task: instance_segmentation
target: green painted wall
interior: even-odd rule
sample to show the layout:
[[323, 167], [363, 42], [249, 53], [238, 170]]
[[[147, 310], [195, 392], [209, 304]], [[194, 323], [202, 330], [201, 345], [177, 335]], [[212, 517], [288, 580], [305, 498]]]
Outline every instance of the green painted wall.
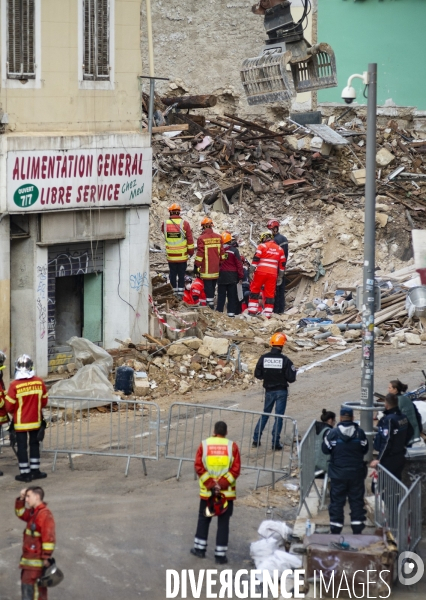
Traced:
[[[341, 89], [346, 85], [348, 76], [354, 73], [361, 73], [366, 70], [370, 62], [378, 62], [378, 104], [382, 105], [390, 98], [399, 106], [415, 106], [420, 110], [426, 110], [426, 0], [318, 0], [318, 42], [328, 42], [335, 51], [338, 76], [338, 87], [320, 91], [318, 95], [319, 102], [340, 102]], [[367, 102], [362, 96], [362, 82], [354, 80], [354, 86], [357, 91], [357, 101], [362, 104]]]

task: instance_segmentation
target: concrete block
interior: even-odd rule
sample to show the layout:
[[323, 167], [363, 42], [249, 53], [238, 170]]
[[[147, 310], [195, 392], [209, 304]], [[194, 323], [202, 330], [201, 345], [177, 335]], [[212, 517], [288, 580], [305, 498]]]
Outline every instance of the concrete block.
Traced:
[[358, 186], [365, 186], [366, 176], [366, 169], [357, 169], [359, 170], [354, 170], [352, 171], [350, 176], [353, 183]]

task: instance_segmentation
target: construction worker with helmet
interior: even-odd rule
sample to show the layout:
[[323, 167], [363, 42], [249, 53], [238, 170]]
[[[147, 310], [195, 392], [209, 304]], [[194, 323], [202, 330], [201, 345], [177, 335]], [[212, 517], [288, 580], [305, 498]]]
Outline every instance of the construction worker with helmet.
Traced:
[[278, 417], [285, 415], [288, 393], [288, 386], [296, 380], [297, 369], [289, 358], [283, 354], [283, 347], [287, 340], [285, 334], [278, 332], [273, 334], [270, 340], [271, 350], [260, 357], [257, 363], [254, 374], [256, 378], [263, 381], [263, 386], [265, 390], [265, 399], [263, 412], [268, 414], [261, 417], [258, 422], [255, 429], [253, 439], [253, 447], [257, 447], [261, 445], [261, 438], [265, 427], [269, 419], [269, 416], [275, 404], [275, 412], [276, 416], [271, 435], [271, 439], [268, 439], [268, 444], [270, 441], [273, 450], [282, 450], [283, 446], [280, 441], [280, 436], [284, 419]]
[[194, 243], [192, 231], [189, 223], [180, 217], [181, 208], [178, 204], [174, 203], [169, 208], [169, 219], [162, 223], [161, 229], [164, 234], [167, 260], [169, 264], [169, 279], [172, 286], [177, 297], [181, 299], [184, 293], [184, 280], [188, 258], [194, 254]]
[[221, 421], [215, 423], [213, 436], [203, 440], [197, 451], [195, 461], [195, 470], [199, 478], [200, 494], [200, 500], [198, 522], [193, 547], [190, 553], [199, 558], [205, 558], [209, 528], [213, 515], [218, 517], [218, 526], [216, 539], [215, 558], [216, 564], [224, 564], [228, 562], [226, 554], [228, 548], [229, 530], [230, 519], [233, 513], [233, 504], [236, 497], [236, 479], [240, 476], [241, 464], [240, 453], [237, 444], [227, 438], [227, 426], [225, 422]]
[[223, 232], [221, 236], [223, 245], [223, 259], [220, 265], [220, 269], [218, 281], [218, 289], [217, 310], [222, 313], [227, 299], [227, 316], [234, 317], [238, 309], [238, 297], [237, 284], [241, 283], [244, 275], [243, 270], [243, 266], [237, 245], [236, 245], [230, 232]]
[[[47, 404], [48, 400], [47, 390], [44, 381], [35, 375], [33, 362], [30, 356], [23, 354], [15, 361], [15, 378], [10, 385], [5, 400], [7, 412], [12, 416], [17, 444], [17, 453], [19, 464], [20, 474], [14, 478], [18, 481], [26, 482], [47, 477], [47, 474], [40, 471], [40, 443], [43, 439], [46, 425], [43, 419], [42, 410]], [[30, 458], [28, 461], [28, 437]]]
[[183, 302], [189, 305], [200, 306], [206, 306], [206, 298], [203, 281], [197, 276], [194, 279], [189, 276], [185, 276], [185, 289], [183, 297]]
[[220, 265], [223, 258], [223, 248], [221, 236], [213, 231], [213, 221], [207, 217], [201, 221], [202, 232], [197, 241], [197, 250], [194, 265], [203, 282], [207, 300], [207, 305], [214, 310], [214, 301], [215, 291], [220, 269]]
[[[287, 262], [288, 259], [288, 239], [283, 235], [279, 231], [279, 222], [273, 219], [268, 221], [267, 225], [267, 229], [271, 231], [274, 237], [274, 242], [283, 249], [285, 256]], [[285, 309], [285, 278], [283, 278], [281, 285], [277, 286], [275, 297], [274, 311], [273, 312], [277, 314], [283, 314]]]
[[[0, 434], [1, 432], [2, 425], [6, 425], [9, 421], [8, 413], [7, 412], [5, 402], [5, 388], [3, 378], [3, 372], [5, 369], [6, 355], [0, 350]], [[2, 476], [4, 472], [0, 471], [0, 476]]]
[[52, 513], [44, 501], [44, 490], [40, 487], [35, 485], [22, 490], [15, 502], [15, 513], [17, 517], [26, 522], [23, 538], [23, 549], [20, 563], [22, 600], [47, 600], [47, 587], [51, 587], [61, 582], [63, 578], [62, 572], [58, 569], [52, 556], [55, 546], [55, 523]]
[[250, 292], [248, 309], [248, 313], [253, 316], [258, 314], [259, 308], [259, 300], [262, 289], [264, 294], [264, 305], [263, 314], [270, 319], [274, 307], [276, 288], [282, 284], [283, 280], [286, 261], [284, 251], [273, 241], [271, 231], [266, 231], [260, 237], [260, 243], [253, 258], [250, 272], [253, 276], [250, 287]]

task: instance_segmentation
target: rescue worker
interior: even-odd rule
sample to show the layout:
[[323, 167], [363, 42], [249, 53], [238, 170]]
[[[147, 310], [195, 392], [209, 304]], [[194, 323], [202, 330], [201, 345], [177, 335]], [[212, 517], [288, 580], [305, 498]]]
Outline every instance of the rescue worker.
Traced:
[[374, 448], [378, 453], [378, 459], [371, 461], [370, 467], [376, 468], [379, 463], [390, 472], [398, 479], [401, 480], [404, 466], [406, 449], [413, 434], [413, 429], [406, 415], [402, 413], [398, 405], [398, 397], [394, 394], [387, 394], [385, 401], [385, 408], [383, 416], [379, 421], [377, 427], [378, 430], [373, 443]]
[[[263, 412], [270, 414], [275, 404], [275, 414], [282, 417], [285, 413], [288, 395], [288, 386], [296, 380], [297, 369], [289, 358], [282, 353], [285, 344], [287, 340], [285, 334], [279, 332], [272, 335], [270, 341], [271, 351], [261, 356], [257, 363], [254, 374], [257, 379], [263, 380], [263, 386], [265, 390], [265, 398]], [[280, 436], [283, 424], [283, 419], [276, 417], [272, 431], [272, 449], [277, 450], [284, 449], [280, 442]], [[254, 432], [253, 441], [253, 447], [260, 446], [262, 433], [270, 417], [265, 415], [259, 419]]]
[[[9, 420], [8, 415], [5, 404], [5, 388], [3, 378], [3, 372], [5, 368], [6, 355], [0, 350], [0, 435], [2, 426], [7, 424]], [[3, 476], [3, 472], [0, 470], [0, 476]]]
[[15, 502], [15, 515], [27, 523], [23, 537], [23, 550], [20, 562], [22, 600], [47, 600], [47, 588], [38, 585], [38, 581], [46, 568], [50, 567], [52, 554], [55, 548], [55, 522], [52, 514], [44, 501], [44, 490], [38, 486], [32, 486], [21, 491], [20, 496]]
[[197, 451], [195, 461], [195, 470], [199, 478], [200, 494], [200, 501], [198, 523], [194, 541], [194, 547], [190, 550], [191, 554], [200, 558], [205, 558], [209, 529], [213, 514], [218, 517], [218, 526], [216, 539], [215, 558], [216, 564], [226, 564], [228, 560], [226, 554], [228, 549], [229, 529], [230, 519], [233, 513], [233, 504], [236, 497], [236, 479], [240, 476], [241, 464], [240, 454], [237, 444], [227, 438], [227, 426], [225, 422], [221, 421], [215, 423], [213, 436], [203, 441]]
[[243, 266], [238, 249], [238, 245], [233, 244], [233, 240], [232, 235], [228, 232], [223, 232], [221, 236], [223, 247], [223, 259], [220, 265], [220, 269], [218, 281], [218, 286], [217, 311], [223, 312], [226, 300], [227, 300], [227, 316], [234, 317], [238, 309], [238, 297], [237, 284], [242, 283], [243, 275]]
[[189, 305], [195, 305], [206, 306], [206, 296], [204, 290], [204, 285], [201, 279], [197, 275], [194, 280], [189, 276], [185, 276], [185, 290], [183, 298], [183, 302]]
[[421, 417], [416, 406], [409, 396], [405, 395], [408, 389], [408, 385], [404, 384], [398, 380], [391, 380], [388, 387], [388, 393], [391, 394], [397, 395], [398, 399], [398, 406], [402, 414], [406, 416], [413, 430], [413, 433], [409, 443], [412, 444], [420, 441], [420, 434], [423, 428]]
[[253, 258], [252, 264], [250, 268], [250, 274], [254, 274], [250, 287], [250, 293], [248, 310], [249, 314], [254, 316], [258, 314], [260, 294], [263, 286], [265, 299], [263, 313], [269, 319], [274, 308], [276, 288], [282, 284], [283, 280], [286, 261], [284, 251], [272, 239], [272, 233], [268, 231], [262, 234], [260, 238], [260, 243]]
[[[287, 263], [288, 257], [288, 239], [283, 235], [279, 231], [279, 222], [276, 220], [269, 220], [267, 224], [267, 228], [273, 233], [275, 243], [283, 249]], [[279, 314], [283, 314], [285, 309], [285, 278], [283, 278], [282, 284], [277, 287], [275, 296], [274, 313]]]
[[366, 512], [364, 506], [365, 480], [367, 472], [367, 465], [364, 461], [364, 457], [368, 450], [369, 445], [364, 431], [353, 420], [353, 410], [349, 407], [342, 407], [340, 411], [340, 423], [325, 435], [321, 450], [327, 455], [331, 455], [328, 467], [328, 474], [330, 481], [330, 502], [329, 506], [330, 530], [331, 534], [340, 534], [344, 524], [344, 508], [347, 497], [350, 505], [351, 527], [354, 534], [361, 534], [365, 526]]
[[184, 293], [184, 280], [188, 258], [194, 254], [194, 243], [192, 231], [188, 222], [180, 217], [181, 208], [178, 204], [174, 203], [169, 208], [169, 219], [163, 223], [161, 229], [165, 238], [166, 252], [167, 260], [169, 264], [169, 275], [170, 283], [174, 290], [177, 297], [181, 299]]
[[324, 437], [336, 424], [336, 415], [334, 412], [323, 409], [321, 414], [320, 421], [316, 421], [315, 426], [316, 435], [315, 442], [315, 470], [322, 473], [318, 473], [319, 476], [324, 476], [328, 469], [328, 463], [330, 459], [330, 455], [325, 455], [322, 450], [322, 444]]
[[[16, 481], [29, 482], [35, 479], [47, 478], [47, 474], [40, 471], [40, 442], [44, 433], [45, 425], [43, 420], [42, 409], [47, 405], [48, 399], [47, 389], [42, 379], [35, 375], [32, 358], [24, 354], [18, 358], [15, 364], [15, 379], [10, 385], [6, 397], [6, 410], [12, 416], [17, 442], [17, 452], [19, 464], [20, 474], [15, 477]], [[30, 460], [28, 462], [28, 437], [29, 438]]]
[[219, 275], [220, 265], [223, 256], [223, 252], [221, 236], [213, 231], [213, 221], [207, 217], [201, 221], [202, 232], [197, 241], [197, 251], [194, 264], [204, 284], [207, 304], [210, 308], [214, 309], [214, 299], [216, 286]]

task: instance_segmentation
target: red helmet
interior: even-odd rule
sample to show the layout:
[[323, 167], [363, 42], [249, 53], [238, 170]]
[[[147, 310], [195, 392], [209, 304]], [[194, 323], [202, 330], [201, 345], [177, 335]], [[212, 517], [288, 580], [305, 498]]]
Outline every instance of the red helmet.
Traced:
[[271, 230], [275, 227], [279, 228], [279, 222], [276, 220], [269, 220], [267, 224], [267, 228]]

